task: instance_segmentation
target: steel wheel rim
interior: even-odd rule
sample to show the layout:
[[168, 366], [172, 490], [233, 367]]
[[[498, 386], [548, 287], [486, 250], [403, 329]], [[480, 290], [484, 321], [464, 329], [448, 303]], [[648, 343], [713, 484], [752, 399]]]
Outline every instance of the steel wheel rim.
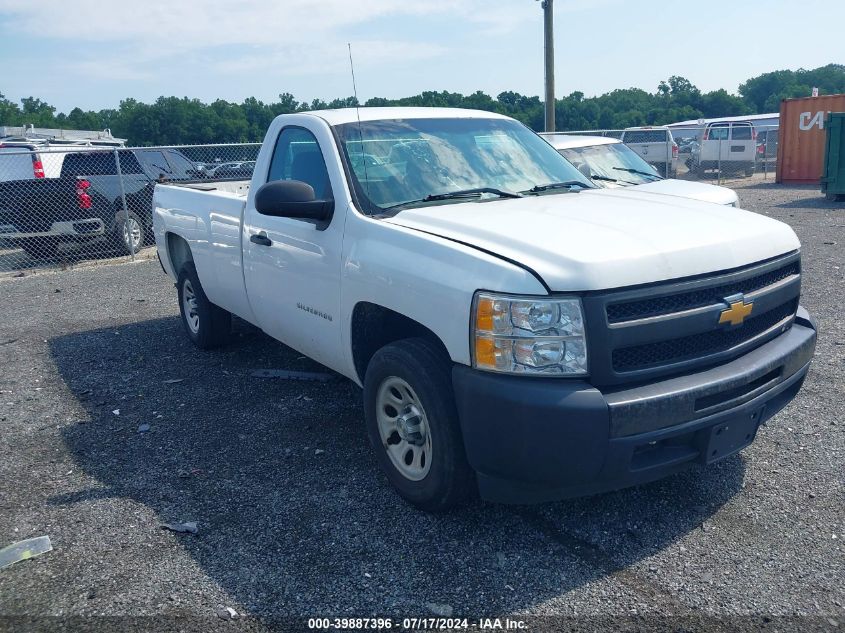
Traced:
[[134, 218], [130, 218], [124, 222], [123, 229], [123, 236], [124, 242], [128, 248], [135, 250], [140, 245], [142, 232], [140, 224]]
[[432, 444], [430, 426], [419, 398], [409, 384], [401, 378], [392, 376], [387, 378], [381, 383], [376, 398], [376, 416], [382, 445], [393, 465], [402, 476], [411, 481], [419, 481], [425, 478], [430, 471], [432, 460]]
[[183, 286], [183, 305], [185, 321], [192, 333], [197, 334], [199, 331], [199, 317], [197, 307], [197, 302], [196, 295], [193, 289], [190, 279], [185, 279]]

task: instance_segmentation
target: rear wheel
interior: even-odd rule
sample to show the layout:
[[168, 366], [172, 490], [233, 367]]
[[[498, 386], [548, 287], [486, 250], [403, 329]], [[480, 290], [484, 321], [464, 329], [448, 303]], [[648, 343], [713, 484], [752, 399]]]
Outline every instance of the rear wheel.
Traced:
[[475, 489], [474, 476], [466, 457], [451, 385], [451, 362], [438, 348], [424, 339], [414, 338], [399, 341], [383, 347], [374, 355], [367, 368], [364, 386], [364, 405], [369, 438], [376, 451], [378, 460], [388, 479], [403, 498], [421, 509], [433, 512], [446, 510], [466, 500]]
[[120, 211], [115, 215], [114, 232], [114, 241], [124, 253], [128, 254], [132, 253], [136, 253], [140, 250], [144, 243], [145, 231], [144, 225], [140, 218], [131, 211], [127, 213]]
[[228, 339], [231, 329], [231, 314], [210, 302], [205, 294], [196, 272], [193, 262], [188, 262], [182, 267], [177, 283], [180, 312], [185, 330], [192, 342], [202, 349], [211, 349], [223, 345]]

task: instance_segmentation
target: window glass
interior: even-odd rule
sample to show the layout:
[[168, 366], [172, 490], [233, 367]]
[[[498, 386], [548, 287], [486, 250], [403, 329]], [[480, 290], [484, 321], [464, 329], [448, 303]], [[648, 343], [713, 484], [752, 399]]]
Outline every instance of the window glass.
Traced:
[[[351, 183], [363, 202], [364, 212], [375, 214], [397, 205], [424, 203], [428, 196], [476, 188], [492, 188], [514, 192], [526, 191], [537, 185], [573, 181], [585, 182], [584, 187], [592, 187], [583, 175], [545, 141], [523, 125], [510, 119], [463, 118], [391, 119], [342, 124], [335, 127], [351, 169]], [[551, 191], [566, 193], [565, 188]], [[449, 202], [435, 201], [441, 205]]]
[[734, 124], [732, 127], [732, 140], [752, 140], [752, 126], [749, 124]]
[[35, 179], [33, 160], [37, 160], [37, 155], [25, 153], [28, 149], [24, 147], [10, 147], [0, 149], [0, 182], [14, 180]]
[[665, 143], [667, 140], [667, 130], [630, 130], [623, 133], [623, 141], [626, 143], [653, 143], [660, 142]]
[[707, 136], [708, 140], [728, 140], [728, 136], [729, 128], [727, 123], [723, 123], [721, 124], [714, 124], [709, 128]]
[[110, 152], [79, 152], [70, 154], [66, 157], [63, 164], [62, 175], [71, 175], [75, 176], [88, 175], [113, 175], [117, 174], [114, 154]]
[[119, 160], [122, 174], [143, 174], [143, 170], [138, 160], [132, 151], [122, 150], [119, 153]]
[[193, 163], [182, 154], [180, 152], [173, 150], [168, 150], [167, 154], [167, 158], [172, 168], [173, 177], [177, 179], [188, 179], [196, 177], [196, 169]]
[[597, 145], [560, 150], [562, 154], [585, 175], [589, 173], [591, 178], [597, 176], [596, 183], [603, 186], [615, 181], [616, 185], [642, 184], [655, 181], [660, 178], [653, 168], [631, 149], [623, 143], [613, 143], [615, 144]]
[[279, 180], [299, 180], [312, 186], [317, 199], [328, 199], [332, 197], [329, 179], [325, 162], [316, 138], [306, 129], [295, 127], [289, 127], [282, 130], [277, 140], [268, 176], [268, 182]]
[[139, 150], [136, 155], [146, 173], [155, 179], [163, 177], [168, 178], [173, 178], [173, 172], [161, 150]]

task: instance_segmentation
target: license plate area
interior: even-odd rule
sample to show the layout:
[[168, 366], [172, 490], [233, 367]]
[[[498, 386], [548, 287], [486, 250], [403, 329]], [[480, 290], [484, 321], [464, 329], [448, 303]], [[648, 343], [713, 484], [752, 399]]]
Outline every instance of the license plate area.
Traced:
[[712, 427], [703, 444], [702, 459], [704, 463], [709, 464], [720, 460], [734, 454], [750, 444], [755, 438], [763, 412], [763, 407], [739, 416], [735, 416]]
[[732, 145], [730, 149], [731, 152], [741, 152], [745, 151], [745, 147], [741, 145]]

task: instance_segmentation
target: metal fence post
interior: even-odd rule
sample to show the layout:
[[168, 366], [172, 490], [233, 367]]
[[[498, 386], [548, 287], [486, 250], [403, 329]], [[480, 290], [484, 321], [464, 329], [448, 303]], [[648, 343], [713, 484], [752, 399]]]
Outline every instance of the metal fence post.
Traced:
[[[124, 214], [124, 226], [120, 236], [122, 239], [124, 231], [128, 239], [131, 259], [134, 263], [135, 257], [135, 247], [129, 225], [129, 213], [126, 200], [126, 196], [119, 156], [118, 149], [114, 148], [114, 154], [117, 174], [120, 187], [121, 197]], [[143, 227], [141, 227], [142, 233], [143, 236]]]
[[[763, 164], [764, 180], [768, 179], [767, 178], [768, 154], [768, 144], [769, 138], [768, 129], [763, 132], [764, 136], [765, 142], [764, 141]], [[755, 154], [756, 152], [756, 145], [755, 143]]]
[[722, 169], [721, 165], [722, 157], [722, 138], [721, 133], [719, 138], [718, 155], [718, 161], [717, 168], [718, 180], [718, 184], [722, 185]]
[[667, 154], [665, 164], [665, 172], [664, 177], [668, 179], [671, 173], [672, 149], [672, 142], [669, 142], [670, 133], [667, 129], [666, 138], [667, 141], [666, 146]]

